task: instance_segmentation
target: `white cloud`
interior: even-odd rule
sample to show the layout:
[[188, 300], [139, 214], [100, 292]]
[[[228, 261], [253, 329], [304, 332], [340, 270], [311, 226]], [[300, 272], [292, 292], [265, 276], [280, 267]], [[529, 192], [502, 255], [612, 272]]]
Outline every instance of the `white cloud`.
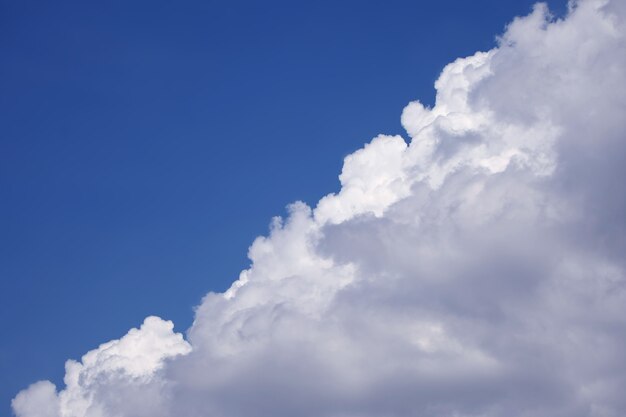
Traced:
[[626, 275], [626, 194], [622, 186], [626, 173], [626, 51], [624, 2], [589, 0], [571, 4], [567, 18], [554, 21], [543, 4], [510, 25], [497, 48], [449, 63], [438, 80], [436, 104], [431, 110], [414, 101], [405, 108], [401, 120], [411, 138], [380, 136], [345, 159], [340, 192], [324, 197], [314, 210], [299, 202], [291, 206], [288, 219], [275, 218], [269, 236], [258, 238], [248, 251], [252, 264], [225, 294], [209, 293], [198, 308], [186, 341], [172, 332], [172, 324], [153, 317], [121, 339], [110, 342], [67, 365], [66, 387], [57, 393], [52, 383], [40, 382], [19, 393], [12, 403], [17, 417], [209, 416], [213, 417], [298, 416], [332, 417], [399, 416], [489, 417], [622, 416], [626, 414]]
[[41, 381], [31, 385], [28, 389], [21, 392], [13, 399], [12, 404], [15, 413], [20, 416], [55, 417], [60, 415], [55, 385], [48, 381]]
[[183, 339], [182, 335], [173, 333], [173, 323], [156, 317], [147, 317], [139, 329], [132, 329], [122, 338], [101, 345], [83, 356], [81, 362], [71, 360], [66, 363], [65, 389], [57, 395], [54, 385], [46, 381], [36, 383], [20, 393], [13, 401], [14, 412], [19, 416], [37, 416], [54, 417], [77, 416], [110, 416], [117, 415], [154, 416], [162, 415], [164, 409], [163, 398], [166, 385], [160, 378], [159, 374], [168, 359], [191, 352], [191, 346]]

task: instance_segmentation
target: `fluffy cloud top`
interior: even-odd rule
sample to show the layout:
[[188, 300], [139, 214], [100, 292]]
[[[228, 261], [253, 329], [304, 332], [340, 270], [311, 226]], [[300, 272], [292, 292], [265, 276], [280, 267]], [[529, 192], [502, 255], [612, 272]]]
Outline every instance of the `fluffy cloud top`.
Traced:
[[291, 205], [287, 219], [274, 218], [269, 236], [257, 238], [248, 251], [252, 263], [226, 293], [205, 296], [185, 340], [172, 332], [172, 323], [150, 316], [141, 327], [84, 355], [81, 362], [67, 361], [65, 387], [59, 391], [49, 382], [37, 382], [18, 394], [12, 404], [17, 417], [247, 417], [286, 416], [345, 417], [367, 416], [514, 417], [620, 417], [626, 414], [626, 203], [623, 181], [626, 175], [626, 5], [620, 1], [587, 0], [572, 3], [565, 19], [553, 20], [545, 5], [538, 4], [530, 15], [515, 19], [500, 38], [498, 47], [448, 64], [436, 83], [437, 97], [433, 109], [413, 101], [402, 112], [402, 122], [411, 139], [381, 135], [345, 159], [340, 192], [324, 197], [313, 210], [301, 202]]

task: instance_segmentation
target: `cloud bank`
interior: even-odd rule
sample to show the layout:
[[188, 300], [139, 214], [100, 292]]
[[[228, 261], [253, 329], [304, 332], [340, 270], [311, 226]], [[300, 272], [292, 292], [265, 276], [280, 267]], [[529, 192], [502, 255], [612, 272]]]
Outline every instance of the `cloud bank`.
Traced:
[[626, 177], [626, 3], [619, 1], [589, 0], [571, 3], [566, 17], [554, 21], [545, 5], [537, 4], [530, 15], [512, 21], [494, 49], [447, 64], [436, 83], [436, 105], [429, 109], [415, 100], [404, 109], [401, 119], [410, 139], [381, 135], [345, 159], [339, 192], [325, 196], [314, 209], [300, 202], [290, 205], [288, 218], [274, 218], [269, 235], [257, 238], [248, 251], [251, 264], [227, 292], [206, 294], [185, 339], [173, 331], [173, 323], [149, 316], [141, 327], [66, 364], [65, 388], [58, 388], [48, 381], [38, 382], [19, 393], [12, 402], [16, 417], [289, 417], [477, 417], [568, 416], [621, 417], [626, 415], [626, 196], [623, 182]]

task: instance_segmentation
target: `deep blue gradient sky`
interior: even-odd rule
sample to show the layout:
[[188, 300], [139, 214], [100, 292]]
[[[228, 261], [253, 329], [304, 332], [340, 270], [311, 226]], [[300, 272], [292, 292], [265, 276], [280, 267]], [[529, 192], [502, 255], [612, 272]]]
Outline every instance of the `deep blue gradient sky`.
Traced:
[[[60, 383], [65, 359], [78, 357], [101, 343], [120, 336], [152, 313], [174, 321], [179, 332], [191, 325], [193, 308], [207, 291], [223, 291], [247, 265], [246, 251], [255, 236], [265, 233], [271, 216], [283, 214], [285, 205], [297, 199], [313, 204], [324, 194], [337, 190], [342, 158], [379, 133], [401, 133], [400, 111], [412, 99], [433, 103], [433, 83], [447, 61], [495, 46], [494, 37], [513, 16], [529, 12], [532, 0], [383, 1], [250, 2], [224, 1], [141, 2], [29, 1], [0, 1], [0, 414], [10, 413], [9, 402], [18, 390], [44, 377]], [[552, 9], [562, 14], [565, 0], [551, 2]]]

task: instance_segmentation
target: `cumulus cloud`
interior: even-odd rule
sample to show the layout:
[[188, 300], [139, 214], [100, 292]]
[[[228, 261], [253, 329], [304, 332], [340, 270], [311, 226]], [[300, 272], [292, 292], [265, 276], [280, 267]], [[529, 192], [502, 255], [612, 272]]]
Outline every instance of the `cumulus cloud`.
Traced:
[[626, 173], [626, 8], [621, 1], [587, 0], [571, 3], [566, 18], [555, 20], [541, 3], [527, 16], [513, 20], [492, 50], [454, 61], [445, 68], [436, 83], [436, 105], [430, 109], [415, 100], [404, 109], [401, 120], [410, 138], [381, 135], [345, 159], [339, 192], [323, 197], [314, 209], [302, 203], [291, 204], [287, 218], [274, 218], [268, 237], [258, 237], [249, 249], [251, 264], [225, 294], [209, 293], [198, 307], [186, 340], [172, 331], [172, 323], [150, 316], [141, 327], [84, 355], [81, 362], [68, 361], [64, 389], [39, 381], [18, 394], [12, 402], [17, 417], [127, 417], [134, 416], [243, 417], [265, 416], [366, 417], [370, 416], [511, 417], [617, 417], [626, 415], [626, 260], [626, 195], [623, 184]]
[[83, 356], [81, 362], [70, 360], [66, 363], [65, 389], [57, 395], [53, 384], [47, 381], [38, 382], [19, 394], [13, 401], [13, 407], [16, 415], [56, 417], [75, 416], [101, 416], [122, 415], [145, 416], [159, 415], [163, 407], [163, 383], [158, 376], [168, 359], [189, 353], [191, 348], [181, 335], [173, 333], [173, 323], [156, 317], [147, 317], [139, 329], [131, 329], [123, 338], [103, 344]]

